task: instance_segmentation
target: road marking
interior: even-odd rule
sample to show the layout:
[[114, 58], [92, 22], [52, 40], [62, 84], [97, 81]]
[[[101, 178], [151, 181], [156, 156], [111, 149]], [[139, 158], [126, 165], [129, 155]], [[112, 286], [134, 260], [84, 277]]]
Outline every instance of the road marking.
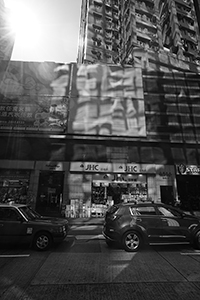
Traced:
[[75, 238], [77, 240], [88, 240], [86, 241], [91, 240], [103, 240], [105, 239], [103, 235], [101, 234], [97, 235], [94, 235], [96, 236], [90, 235], [69, 235], [66, 237], [71, 238]]
[[28, 257], [31, 255], [29, 254], [21, 254], [17, 255], [12, 254], [8, 255], [0, 255], [0, 258], [6, 258], [9, 257], [7, 258], [18, 257]]
[[103, 234], [99, 234], [95, 236], [93, 236], [90, 238], [91, 240], [96, 239], [101, 240], [105, 240], [105, 236], [104, 238]]
[[190, 256], [200, 255], [200, 252], [192, 252], [190, 253], [179, 253], [182, 255], [192, 255]]

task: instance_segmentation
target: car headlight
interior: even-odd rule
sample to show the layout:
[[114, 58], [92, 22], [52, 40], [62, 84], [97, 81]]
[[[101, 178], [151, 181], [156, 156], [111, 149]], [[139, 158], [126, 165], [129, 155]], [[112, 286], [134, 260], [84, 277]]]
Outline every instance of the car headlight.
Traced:
[[57, 233], [63, 233], [65, 230], [64, 226], [60, 226], [58, 227], [54, 227], [52, 230], [52, 232]]
[[58, 229], [61, 230], [59, 232], [61, 233], [66, 231], [65, 228], [65, 226], [62, 226]]

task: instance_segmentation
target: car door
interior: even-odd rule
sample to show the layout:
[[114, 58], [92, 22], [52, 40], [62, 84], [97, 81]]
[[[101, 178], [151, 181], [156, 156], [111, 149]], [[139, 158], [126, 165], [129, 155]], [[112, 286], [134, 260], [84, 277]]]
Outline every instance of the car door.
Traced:
[[189, 215], [184, 214], [180, 211], [172, 208], [160, 206], [158, 210], [161, 215], [161, 223], [162, 233], [160, 237], [164, 243], [186, 243], [190, 241], [190, 231], [189, 229], [194, 225], [199, 223], [197, 219]]
[[146, 234], [149, 243], [154, 243], [158, 242], [160, 234], [161, 234], [161, 220], [160, 216], [153, 205], [148, 205], [144, 206], [138, 206], [135, 210], [136, 223], [142, 230]]
[[27, 234], [26, 231], [27, 228], [25, 218], [23, 222], [23, 217], [22, 217], [15, 208], [11, 207], [1, 207], [0, 210], [0, 234], [1, 242], [6, 243], [14, 243], [26, 241]]

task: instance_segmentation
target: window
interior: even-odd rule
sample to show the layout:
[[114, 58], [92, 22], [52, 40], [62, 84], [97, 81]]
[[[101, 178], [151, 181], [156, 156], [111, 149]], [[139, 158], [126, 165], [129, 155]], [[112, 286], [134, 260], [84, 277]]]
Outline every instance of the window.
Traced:
[[14, 209], [10, 208], [0, 208], [0, 220], [9, 221], [14, 221], [19, 220], [20, 215], [19, 217], [19, 215]]
[[154, 207], [152, 206], [146, 206], [144, 207], [135, 207], [131, 208], [131, 213], [134, 215], [156, 215], [156, 212]]
[[163, 207], [158, 207], [158, 209], [161, 215], [163, 215], [167, 217], [175, 217], [179, 216], [177, 217], [181, 216], [181, 212], [180, 214], [178, 211], [171, 209], [170, 209]]

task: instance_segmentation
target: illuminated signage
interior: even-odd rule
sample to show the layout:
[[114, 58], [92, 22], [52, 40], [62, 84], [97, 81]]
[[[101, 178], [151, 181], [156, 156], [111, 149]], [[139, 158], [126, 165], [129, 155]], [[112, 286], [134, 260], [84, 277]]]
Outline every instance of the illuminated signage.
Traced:
[[200, 166], [193, 165], [189, 165], [181, 164], [176, 166], [177, 170], [177, 174], [184, 175], [200, 175]]
[[70, 165], [70, 171], [79, 172], [100, 173], [123, 173], [136, 174], [143, 173], [141, 174], [152, 173], [156, 173], [156, 169], [154, 165], [133, 164], [113, 163], [99, 163], [93, 162], [95, 163], [89, 162], [81, 162], [83, 163], [77, 162], [71, 162]]

